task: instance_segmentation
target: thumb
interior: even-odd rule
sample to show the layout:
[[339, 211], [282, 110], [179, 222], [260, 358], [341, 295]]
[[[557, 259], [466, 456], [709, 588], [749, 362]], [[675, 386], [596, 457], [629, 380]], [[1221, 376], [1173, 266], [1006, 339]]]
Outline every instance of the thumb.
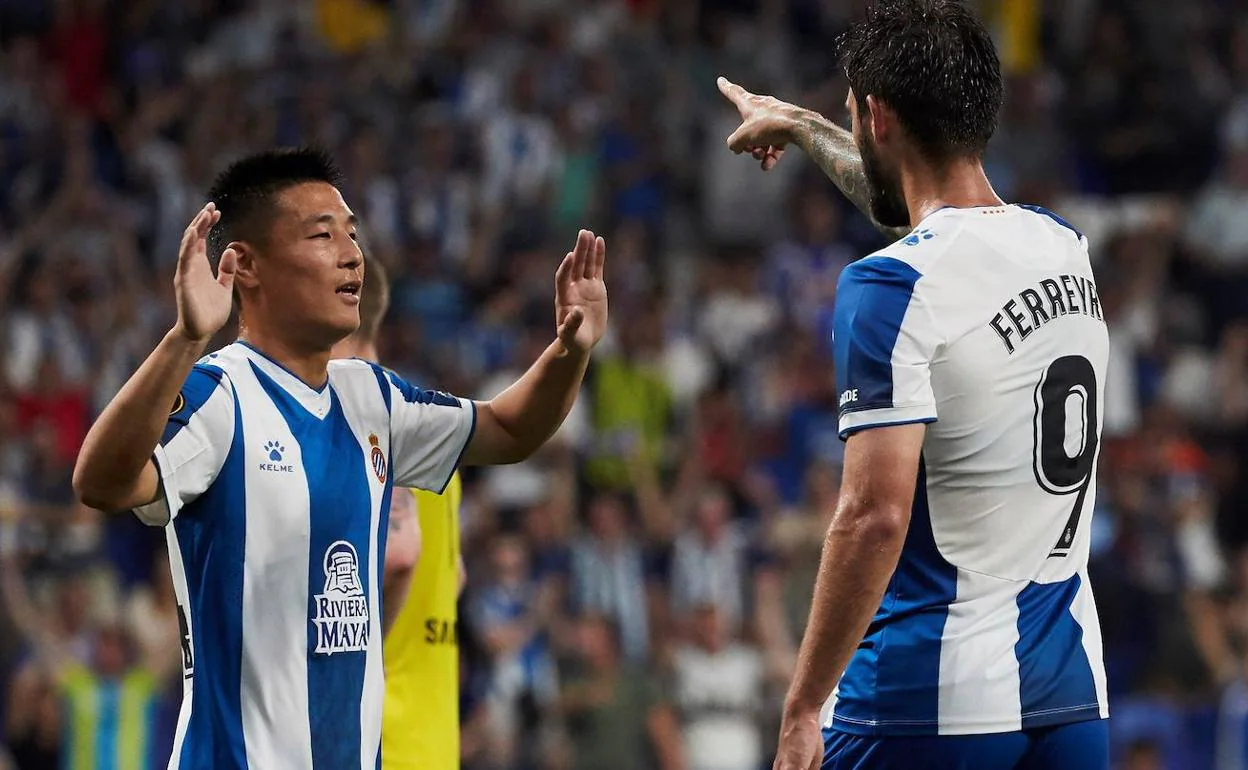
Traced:
[[558, 329], [557, 334], [560, 339], [566, 342], [572, 339], [581, 326], [584, 320], [584, 312], [579, 308], [573, 308]]
[[218, 284], [227, 289], [232, 288], [237, 267], [237, 252], [232, 248], [227, 248], [223, 253], [219, 263], [217, 279]]

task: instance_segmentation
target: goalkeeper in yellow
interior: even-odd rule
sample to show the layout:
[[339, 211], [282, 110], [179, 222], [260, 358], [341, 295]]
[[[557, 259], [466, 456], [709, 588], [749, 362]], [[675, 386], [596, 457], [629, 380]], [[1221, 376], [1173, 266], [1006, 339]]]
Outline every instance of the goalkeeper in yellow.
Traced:
[[[386, 690], [384, 704], [381, 757], [383, 770], [457, 770], [459, 766], [459, 740], [457, 599], [465, 578], [459, 546], [459, 511], [462, 481], [456, 472], [442, 495], [422, 490], [395, 489], [392, 498], [384, 568], [382, 612]], [[370, 260], [361, 294], [359, 330], [333, 350], [335, 358], [356, 357], [376, 361], [376, 337], [389, 303], [389, 283], [381, 263]]]

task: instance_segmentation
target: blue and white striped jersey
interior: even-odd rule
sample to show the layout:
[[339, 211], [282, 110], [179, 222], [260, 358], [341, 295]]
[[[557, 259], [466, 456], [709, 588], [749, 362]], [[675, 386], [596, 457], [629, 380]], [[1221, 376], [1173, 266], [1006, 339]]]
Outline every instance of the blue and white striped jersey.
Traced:
[[825, 709], [826, 724], [856, 734], [971, 734], [1004, 732], [1104, 717], [1108, 714], [1100, 629], [1087, 575], [1090, 519], [1095, 495], [1101, 407], [1108, 354], [1107, 331], [1083, 236], [1052, 213], [1029, 206], [937, 210], [905, 239], [844, 269], [834, 309], [833, 352], [839, 396], [841, 437], [882, 425], [928, 422], [911, 521], [898, 567], [870, 627]]
[[155, 454], [163, 489], [162, 499], [136, 512], [148, 523], [165, 527], [180, 617], [183, 623], [184, 695], [170, 767], [185, 770], [333, 770], [378, 768], [383, 687], [380, 587], [392, 485], [441, 490], [449, 480], [476, 424], [472, 402], [414, 388], [380, 367], [357, 359], [330, 362], [328, 384], [315, 390], [258, 351], [240, 341], [202, 359], [186, 381]]

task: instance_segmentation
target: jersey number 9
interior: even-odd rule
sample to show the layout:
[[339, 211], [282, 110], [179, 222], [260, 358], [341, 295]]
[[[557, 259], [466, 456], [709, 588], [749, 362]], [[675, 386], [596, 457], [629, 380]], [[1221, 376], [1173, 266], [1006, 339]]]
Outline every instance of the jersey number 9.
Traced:
[[1069, 554], [1080, 522], [1086, 496], [1093, 479], [1098, 446], [1098, 425], [1096, 373], [1090, 361], [1082, 356], [1067, 356], [1055, 359], [1042, 375], [1034, 396], [1036, 410], [1033, 467], [1037, 484], [1052, 495], [1076, 495], [1072, 511], [1055, 546], [1050, 553], [1050, 557], [1064, 557]]

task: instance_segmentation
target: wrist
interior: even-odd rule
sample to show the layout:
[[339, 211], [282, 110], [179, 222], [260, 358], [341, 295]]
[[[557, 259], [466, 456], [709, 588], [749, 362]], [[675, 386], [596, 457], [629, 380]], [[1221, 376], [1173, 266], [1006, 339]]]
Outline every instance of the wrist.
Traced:
[[165, 340], [197, 358], [202, 354], [211, 340], [212, 335], [205, 337], [198, 337], [192, 334], [179, 322], [165, 335]]
[[783, 720], [790, 723], [797, 723], [807, 721], [818, 722], [821, 714], [823, 705], [822, 701], [813, 701], [808, 698], [795, 696], [791, 693], [786, 699], [782, 713]]
[[794, 106], [789, 120], [792, 126], [790, 130], [794, 138], [794, 142], [800, 146], [803, 150], [808, 152], [815, 137], [822, 131], [826, 131], [830, 123], [824, 116], [812, 110]]

